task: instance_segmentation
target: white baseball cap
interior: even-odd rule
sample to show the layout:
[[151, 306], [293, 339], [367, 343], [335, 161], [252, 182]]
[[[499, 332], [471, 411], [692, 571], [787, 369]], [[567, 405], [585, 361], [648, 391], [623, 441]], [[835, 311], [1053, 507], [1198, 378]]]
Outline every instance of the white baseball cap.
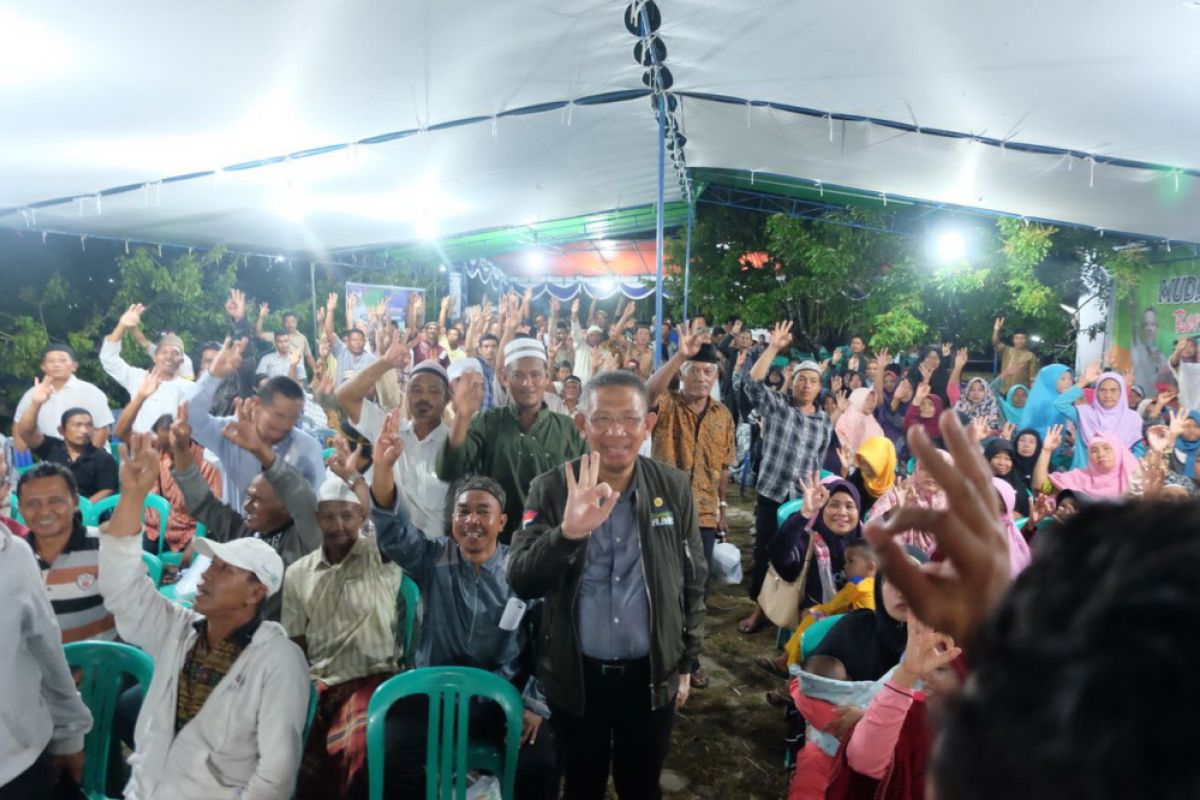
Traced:
[[271, 546], [261, 539], [247, 537], [221, 543], [207, 538], [198, 538], [194, 540], [194, 549], [201, 554], [214, 559], [218, 558], [229, 565], [252, 572], [267, 588], [269, 597], [279, 591], [282, 585], [284, 565], [280, 556]]

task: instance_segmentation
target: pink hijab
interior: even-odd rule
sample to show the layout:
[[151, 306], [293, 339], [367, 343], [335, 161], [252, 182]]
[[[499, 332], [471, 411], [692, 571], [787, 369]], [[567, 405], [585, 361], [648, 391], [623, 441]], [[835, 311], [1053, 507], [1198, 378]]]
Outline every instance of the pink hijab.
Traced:
[[1087, 467], [1063, 472], [1057, 472], [1049, 474], [1049, 480], [1057, 490], [1069, 489], [1099, 499], [1112, 499], [1119, 498], [1128, 490], [1132, 478], [1138, 467], [1138, 461], [1119, 438], [1109, 433], [1096, 433], [1093, 441], [1105, 441], [1113, 448], [1117, 460], [1114, 468], [1106, 472], [1102, 472], [1093, 464], [1089, 453]]
[[1108, 410], [1099, 403], [1098, 390], [1089, 405], [1081, 406], [1077, 409], [1081, 438], [1085, 445], [1090, 444], [1097, 435], [1103, 433], [1113, 435], [1121, 444], [1119, 449], [1129, 449], [1143, 438], [1142, 420], [1136, 411], [1128, 408], [1128, 391], [1123, 376], [1114, 372], [1102, 373], [1095, 384], [1097, 391], [1105, 380], [1113, 380], [1119, 385], [1119, 397], [1117, 405]]
[[1016, 491], [1009, 483], [1000, 478], [993, 477], [992, 482], [1004, 502], [1006, 511], [1001, 520], [1004, 525], [1010, 561], [1011, 576], [1014, 577], [1031, 563], [1031, 554], [1028, 544], [1015, 525], [1014, 512], [1016, 501]]
[[[928, 555], [932, 553], [936, 546], [936, 539], [930, 532], [910, 529], [899, 534], [898, 541], [902, 544], [910, 544], [920, 549]], [[939, 490], [931, 494], [925, 492], [924, 488], [919, 488], [916, 506], [938, 510], [945, 510], [948, 506], [944, 491]], [[897, 488], [894, 487], [878, 499], [871, 509], [871, 518], [884, 516], [899, 505], [897, 498]], [[919, 460], [910, 480], [918, 482], [918, 487], [923, 486], [925, 475]], [[939, 456], [947, 463], [953, 466], [954, 462], [953, 458], [947, 451], [937, 450]]]
[[866, 388], [854, 389], [849, 398], [849, 406], [838, 419], [835, 428], [841, 447], [849, 448], [852, 453], [857, 453], [863, 441], [873, 436], [883, 436], [884, 432], [874, 416], [864, 411], [864, 404], [873, 390]]

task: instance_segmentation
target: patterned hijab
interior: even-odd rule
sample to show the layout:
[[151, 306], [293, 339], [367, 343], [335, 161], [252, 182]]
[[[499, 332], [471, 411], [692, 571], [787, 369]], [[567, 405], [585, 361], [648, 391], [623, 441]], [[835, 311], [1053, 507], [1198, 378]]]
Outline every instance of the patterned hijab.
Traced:
[[[959, 414], [964, 416], [969, 423], [978, 418], [985, 418], [990, 429], [999, 427], [1000, 409], [995, 395], [988, 383], [981, 378], [977, 377], [971, 379], [961, 394], [955, 409]], [[977, 402], [972, 402], [969, 398], [970, 389], [977, 383], [984, 391], [983, 399]]]

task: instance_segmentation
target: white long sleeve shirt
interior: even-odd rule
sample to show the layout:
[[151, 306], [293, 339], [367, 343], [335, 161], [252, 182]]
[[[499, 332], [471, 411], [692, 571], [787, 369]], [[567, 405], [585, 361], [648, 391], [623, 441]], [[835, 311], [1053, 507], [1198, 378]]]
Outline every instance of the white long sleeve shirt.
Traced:
[[130, 759], [132, 775], [124, 800], [291, 800], [300, 759], [310, 688], [307, 662], [302, 651], [288, 639], [281, 624], [262, 621], [249, 644], [214, 689], [198, 713], [176, 734], [174, 729], [180, 671], [198, 636], [195, 623], [203, 617], [159, 595], [141, 560], [141, 536], [119, 537], [102, 534], [99, 583], [108, 608], [113, 612], [121, 638], [145, 650], [154, 660], [155, 669], [135, 726], [135, 753]]
[[62, 651], [61, 634], [41, 580], [39, 569], [29, 546], [0, 523], [0, 583], [5, 597], [0, 608], [0, 687], [0, 786], [7, 784], [27, 770], [49, 746], [51, 754], [69, 754], [84, 750], [84, 737], [92, 726], [92, 716], [80, 697]]
[[[136, 434], [149, 432], [154, 422], [164, 414], [175, 415], [180, 404], [189, 400], [196, 391], [196, 384], [178, 377], [168, 381], [163, 381], [155, 391], [144, 402], [134, 421], [132, 429]], [[106, 372], [128, 392], [131, 398], [137, 392], [147, 374], [147, 370], [131, 366], [120, 355], [121, 345], [105, 338], [100, 351], [100, 361]]]

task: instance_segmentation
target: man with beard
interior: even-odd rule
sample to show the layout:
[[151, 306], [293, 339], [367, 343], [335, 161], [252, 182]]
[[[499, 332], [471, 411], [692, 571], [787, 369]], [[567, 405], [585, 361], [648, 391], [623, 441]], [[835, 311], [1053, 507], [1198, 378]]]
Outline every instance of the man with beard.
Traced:
[[[432, 536], [440, 536], [444, 523], [448, 483], [438, 479], [436, 463], [450, 432], [443, 422], [443, 415], [450, 399], [449, 376], [437, 361], [424, 361], [413, 368], [407, 384], [404, 407], [408, 419], [400, 425], [398, 435], [404, 447], [394, 466], [396, 487], [417, 528]], [[369, 440], [373, 441], [379, 437], [385, 416], [384, 409], [366, 396], [378, 380], [390, 369], [402, 370], [408, 362], [407, 345], [397, 336], [383, 357], [364, 369], [337, 389], [336, 397], [351, 424]]]
[[482, 376], [472, 372], [464, 373], [455, 389], [452, 402], [456, 416], [438, 464], [438, 474], [442, 480], [452, 482], [471, 474], [489, 475], [497, 479], [504, 490], [507, 500], [505, 509], [508, 519], [501, 541], [507, 543], [518, 525], [530, 483], [537, 476], [583, 454], [587, 448], [571, 417], [550, 411], [544, 397], [551, 382], [544, 348], [533, 338], [517, 338], [505, 347], [504, 377], [510, 399], [509, 404], [478, 414], [484, 397]]

